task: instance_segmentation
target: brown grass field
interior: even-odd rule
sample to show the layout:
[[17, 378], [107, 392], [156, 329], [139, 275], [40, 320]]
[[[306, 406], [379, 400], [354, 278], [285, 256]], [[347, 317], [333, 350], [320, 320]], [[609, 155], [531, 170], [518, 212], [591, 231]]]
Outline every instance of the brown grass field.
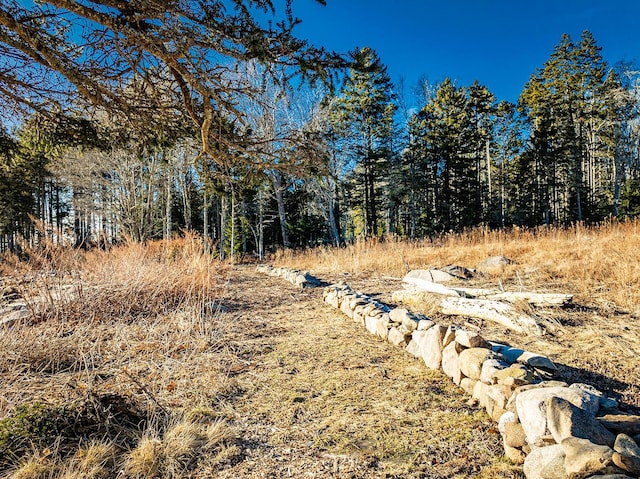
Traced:
[[[61, 478], [240, 478], [295, 477], [368, 478], [522, 478], [522, 471], [502, 457], [501, 440], [492, 421], [440, 373], [427, 370], [418, 360], [370, 336], [322, 302], [320, 289], [299, 290], [280, 279], [257, 275], [252, 265], [222, 263], [203, 253], [199, 238], [189, 237], [167, 243], [127, 244], [104, 251], [83, 252], [44, 246], [21, 260], [7, 255], [0, 263], [0, 308], [19, 301], [28, 304], [29, 316], [0, 327], [0, 476], [18, 479]], [[488, 256], [504, 255], [515, 262], [497, 274], [475, 276], [472, 285], [575, 294], [573, 308], [531, 311], [544, 322], [548, 333], [540, 339], [522, 336], [482, 323], [484, 337], [547, 354], [561, 366], [561, 375], [594, 384], [620, 400], [628, 410], [640, 407], [639, 357], [640, 353], [640, 222], [585, 228], [494, 231], [477, 230], [428, 242], [361, 242], [342, 248], [279, 253], [272, 259], [275, 264], [309, 270], [326, 282], [341, 280], [388, 303], [406, 270], [455, 264], [472, 267]], [[446, 323], [452, 320], [433, 313], [426, 304], [423, 311]]]

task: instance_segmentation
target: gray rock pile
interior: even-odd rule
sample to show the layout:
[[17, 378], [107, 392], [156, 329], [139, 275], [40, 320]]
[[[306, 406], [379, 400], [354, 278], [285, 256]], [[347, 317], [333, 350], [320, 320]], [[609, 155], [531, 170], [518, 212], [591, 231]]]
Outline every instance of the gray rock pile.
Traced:
[[425, 363], [428, 368], [441, 370], [473, 398], [497, 422], [503, 441], [506, 456], [515, 463], [523, 464], [527, 479], [564, 479], [640, 477], [640, 449], [637, 442], [640, 438], [640, 417], [625, 415], [616, 410], [617, 403], [593, 387], [585, 384], [570, 384], [554, 380], [557, 366], [546, 356], [486, 340], [479, 334], [454, 325], [445, 327], [423, 316], [414, 314], [403, 308], [392, 309], [366, 295], [354, 292], [346, 283], [330, 285], [324, 291], [324, 301], [367, 329], [371, 333], [408, 352]]
[[294, 269], [273, 267], [269, 265], [258, 265], [255, 271], [271, 276], [280, 277], [301, 288], [310, 288], [319, 286], [321, 283], [318, 279], [314, 277], [307, 271], [302, 271]]

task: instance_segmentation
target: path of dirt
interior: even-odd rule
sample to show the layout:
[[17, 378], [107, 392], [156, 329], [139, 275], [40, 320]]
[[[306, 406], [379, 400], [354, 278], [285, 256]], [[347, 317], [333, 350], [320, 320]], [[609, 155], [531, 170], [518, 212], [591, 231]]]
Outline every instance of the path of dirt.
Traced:
[[242, 459], [218, 472], [219, 478], [275, 478], [280, 477], [383, 478], [522, 477], [521, 472], [503, 458], [500, 438], [490, 418], [482, 411], [467, 405], [467, 398], [440, 372], [429, 371], [423, 364], [406, 353], [364, 332], [361, 328], [322, 302], [322, 288], [300, 290], [281, 279], [256, 274], [252, 267], [236, 266], [231, 269], [223, 303], [227, 310], [220, 319], [233, 327], [226, 332], [232, 357], [229, 372], [236, 384], [236, 393], [219, 404], [237, 429], [242, 449]]

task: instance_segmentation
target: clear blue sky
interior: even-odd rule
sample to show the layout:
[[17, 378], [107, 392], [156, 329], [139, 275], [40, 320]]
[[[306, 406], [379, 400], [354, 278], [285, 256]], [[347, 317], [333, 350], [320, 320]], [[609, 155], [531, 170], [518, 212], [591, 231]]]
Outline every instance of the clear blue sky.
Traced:
[[451, 76], [459, 86], [469, 85], [476, 79], [490, 89], [499, 100], [515, 101], [531, 74], [547, 60], [563, 33], [568, 33], [577, 42], [583, 30], [590, 30], [610, 65], [622, 60], [635, 61], [640, 69], [640, 0], [542, 0], [527, 2], [520, 0], [327, 0], [327, 6], [323, 7], [312, 0], [295, 0], [293, 13], [304, 21], [296, 28], [297, 36], [339, 52], [347, 52], [357, 47], [370, 46], [378, 52], [394, 82], [403, 77], [408, 90], [414, 86], [422, 74], [434, 83]]

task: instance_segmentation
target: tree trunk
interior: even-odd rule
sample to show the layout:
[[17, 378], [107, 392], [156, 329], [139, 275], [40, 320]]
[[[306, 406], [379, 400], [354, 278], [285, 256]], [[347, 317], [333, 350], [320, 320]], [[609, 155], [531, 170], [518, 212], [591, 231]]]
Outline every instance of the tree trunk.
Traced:
[[284, 197], [284, 187], [282, 179], [282, 174], [275, 169], [270, 175], [273, 186], [276, 199], [280, 224], [283, 246], [286, 250], [291, 247], [289, 237], [289, 230], [287, 218], [286, 207]]

